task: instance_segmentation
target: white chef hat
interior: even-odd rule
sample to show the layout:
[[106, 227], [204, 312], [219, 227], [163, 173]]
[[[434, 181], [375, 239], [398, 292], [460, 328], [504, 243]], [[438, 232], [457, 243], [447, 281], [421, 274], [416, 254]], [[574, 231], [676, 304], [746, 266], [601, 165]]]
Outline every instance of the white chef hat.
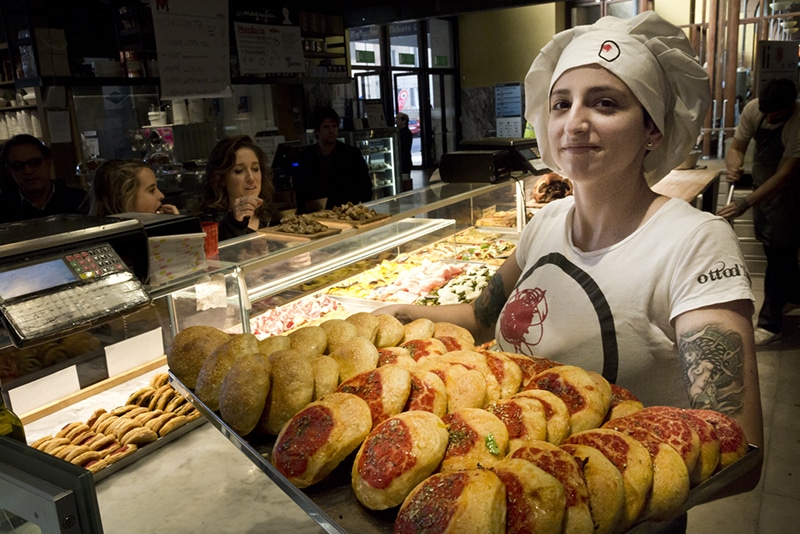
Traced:
[[662, 134], [664, 140], [645, 157], [644, 166], [648, 181], [652, 184], [667, 174], [682, 161], [696, 142], [710, 102], [709, 78], [691, 45], [682, 30], [663, 19], [653, 11], [646, 11], [629, 20], [609, 16], [601, 18], [595, 24], [580, 26], [558, 33], [541, 51], [534, 61], [525, 79], [526, 118], [534, 127], [543, 161], [552, 169], [558, 170], [549, 147], [547, 136], [547, 124], [549, 117], [549, 97], [553, 84], [568, 69], [588, 65], [601, 65], [625, 83], [647, 111]]

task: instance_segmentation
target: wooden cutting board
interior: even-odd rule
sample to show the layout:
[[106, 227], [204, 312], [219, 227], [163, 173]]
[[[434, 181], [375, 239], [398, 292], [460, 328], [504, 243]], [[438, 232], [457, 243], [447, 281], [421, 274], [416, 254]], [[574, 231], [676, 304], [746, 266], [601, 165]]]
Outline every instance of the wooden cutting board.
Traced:
[[333, 227], [348, 228], [362, 228], [368, 226], [374, 225], [391, 217], [389, 214], [380, 214], [378, 216], [363, 220], [358, 221], [354, 220], [342, 219], [314, 218], [323, 224]]
[[267, 227], [269, 228], [260, 229], [259, 232], [266, 234], [271, 238], [295, 241], [309, 241], [313, 240], [338, 234], [342, 232], [342, 228], [330, 228], [324, 231], [312, 234], [300, 234], [284, 232], [272, 227]]

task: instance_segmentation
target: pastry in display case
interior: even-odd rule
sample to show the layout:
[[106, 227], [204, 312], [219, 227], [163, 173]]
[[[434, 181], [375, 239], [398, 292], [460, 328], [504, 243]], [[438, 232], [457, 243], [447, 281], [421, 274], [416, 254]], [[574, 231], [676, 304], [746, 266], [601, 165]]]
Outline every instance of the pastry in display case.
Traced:
[[398, 137], [395, 128], [378, 128], [367, 130], [358, 130], [350, 132], [342, 132], [348, 144], [359, 148], [366, 162], [373, 183], [374, 197], [379, 199], [397, 194], [401, 189], [399, 184], [400, 178], [399, 151]]

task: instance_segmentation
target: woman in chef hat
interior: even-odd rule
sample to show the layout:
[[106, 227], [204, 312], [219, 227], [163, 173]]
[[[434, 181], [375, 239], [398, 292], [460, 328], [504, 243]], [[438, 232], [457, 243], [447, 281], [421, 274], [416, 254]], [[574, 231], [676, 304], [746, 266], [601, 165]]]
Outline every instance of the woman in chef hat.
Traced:
[[[478, 343], [495, 338], [500, 350], [548, 358], [599, 372], [607, 379], [631, 390], [644, 404], [717, 409], [731, 415], [743, 426], [751, 443], [762, 443], [761, 408], [751, 319], [753, 304], [749, 275], [734, 232], [723, 219], [698, 210], [684, 201], [659, 195], [649, 188], [684, 159], [697, 139], [711, 98], [708, 79], [683, 31], [649, 11], [630, 19], [604, 17], [594, 24], [559, 32], [535, 59], [525, 79], [526, 119], [533, 124], [543, 160], [550, 168], [572, 179], [575, 195], [546, 204], [523, 229], [516, 252], [501, 266], [484, 291], [473, 303], [439, 307], [395, 306], [378, 309], [377, 313], [392, 313], [405, 321], [422, 317], [459, 324], [471, 330]], [[743, 486], [757, 483], [761, 465]]]

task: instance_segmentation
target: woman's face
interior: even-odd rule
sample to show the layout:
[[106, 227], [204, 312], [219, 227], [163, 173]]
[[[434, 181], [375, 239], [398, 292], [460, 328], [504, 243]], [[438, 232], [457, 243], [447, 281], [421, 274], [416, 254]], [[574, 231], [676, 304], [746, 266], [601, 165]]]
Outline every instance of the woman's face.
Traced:
[[625, 177], [632, 172], [641, 175], [647, 140], [653, 141], [652, 150], [661, 139], [661, 135], [654, 126], [645, 124], [644, 111], [639, 101], [622, 81], [609, 71], [599, 66], [585, 66], [566, 71], [553, 86], [550, 98], [550, 116], [548, 126], [548, 136], [553, 156], [565, 174], [574, 180], [612, 174]]
[[142, 166], [136, 173], [138, 185], [133, 207], [133, 212], [152, 213], [156, 213], [161, 206], [161, 202], [164, 198], [163, 193], [158, 189], [155, 175], [151, 169]]
[[233, 203], [237, 199], [244, 196], [257, 196], [260, 194], [262, 178], [260, 163], [256, 154], [251, 148], [240, 148], [236, 153], [236, 161], [234, 167], [226, 173], [225, 180], [226, 188], [229, 199], [229, 203]]

